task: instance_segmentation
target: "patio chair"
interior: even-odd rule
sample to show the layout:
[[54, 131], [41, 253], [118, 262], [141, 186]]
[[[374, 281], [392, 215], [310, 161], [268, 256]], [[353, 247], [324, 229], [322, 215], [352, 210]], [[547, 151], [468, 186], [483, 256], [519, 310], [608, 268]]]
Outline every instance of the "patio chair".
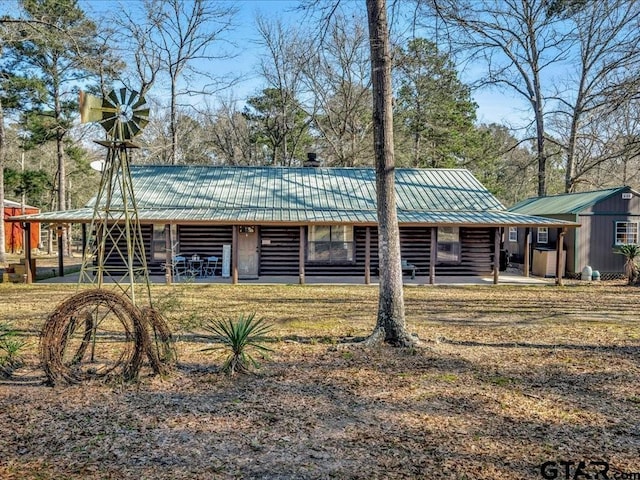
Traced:
[[180, 280], [181, 276], [187, 274], [188, 270], [187, 262], [185, 257], [181, 256], [174, 256], [172, 263], [172, 275], [174, 279]]
[[217, 267], [219, 258], [216, 256], [210, 256], [206, 258], [205, 263], [203, 269], [203, 276], [208, 277], [215, 277], [215, 271]]

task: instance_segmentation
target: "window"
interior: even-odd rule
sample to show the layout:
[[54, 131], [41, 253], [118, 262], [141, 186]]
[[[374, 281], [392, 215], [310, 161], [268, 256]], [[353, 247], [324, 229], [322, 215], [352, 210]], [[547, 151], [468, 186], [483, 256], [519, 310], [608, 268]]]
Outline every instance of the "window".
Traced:
[[548, 227], [539, 227], [537, 230], [537, 243], [542, 244], [547, 244], [549, 240], [548, 233]]
[[309, 227], [308, 251], [308, 260], [311, 262], [326, 263], [354, 263], [354, 251], [353, 226], [341, 226], [313, 226]]
[[460, 263], [460, 240], [459, 227], [439, 227], [437, 234], [437, 262], [446, 263]]
[[615, 245], [633, 244], [637, 244], [639, 239], [638, 236], [638, 222], [615, 222]]
[[518, 234], [517, 227], [509, 227], [508, 234], [508, 241], [511, 242], [516, 242], [518, 241], [518, 237], [517, 232]]

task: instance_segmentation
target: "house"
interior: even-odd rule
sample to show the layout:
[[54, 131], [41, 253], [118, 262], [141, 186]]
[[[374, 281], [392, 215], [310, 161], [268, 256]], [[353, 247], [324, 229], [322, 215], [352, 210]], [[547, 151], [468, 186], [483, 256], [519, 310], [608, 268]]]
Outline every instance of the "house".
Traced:
[[[23, 251], [24, 235], [24, 230], [23, 225], [19, 222], [8, 222], [7, 220], [11, 217], [22, 214], [22, 204], [17, 202], [5, 199], [4, 201], [3, 216], [5, 235], [5, 252], [18, 253]], [[40, 229], [38, 223], [31, 229], [30, 236], [30, 242], [33, 248], [37, 247], [40, 242]], [[24, 214], [36, 214], [41, 211], [36, 207], [24, 205]]]
[[[159, 273], [163, 264], [172, 263], [172, 255], [205, 257], [216, 256], [227, 262], [227, 270], [233, 281], [264, 276], [297, 276], [303, 283], [305, 276], [363, 276], [365, 283], [378, 271], [378, 250], [375, 170], [371, 168], [160, 166], [131, 165], [131, 175], [146, 247], [148, 269]], [[502, 230], [510, 226], [527, 227], [567, 228], [575, 225], [569, 222], [508, 212], [466, 169], [396, 169], [396, 199], [403, 261], [412, 267], [406, 270], [432, 283], [438, 275], [494, 275], [497, 282]], [[82, 209], [63, 212], [52, 212], [23, 217], [22, 221], [90, 224], [94, 210], [88, 206]]]
[[[602, 278], [616, 278], [624, 275], [624, 256], [614, 253], [615, 246], [630, 243], [640, 243], [639, 233], [640, 215], [640, 194], [628, 186], [584, 192], [532, 198], [523, 201], [508, 209], [513, 213], [539, 216], [551, 219], [564, 220], [579, 224], [580, 228], [569, 231], [565, 237], [566, 253], [566, 272], [569, 277], [579, 277], [584, 267], [588, 266], [600, 272]], [[557, 232], [540, 225], [531, 229], [533, 250], [550, 248], [555, 250], [557, 241]], [[525, 235], [524, 229], [511, 227], [507, 233], [506, 248], [517, 254], [521, 254]]]

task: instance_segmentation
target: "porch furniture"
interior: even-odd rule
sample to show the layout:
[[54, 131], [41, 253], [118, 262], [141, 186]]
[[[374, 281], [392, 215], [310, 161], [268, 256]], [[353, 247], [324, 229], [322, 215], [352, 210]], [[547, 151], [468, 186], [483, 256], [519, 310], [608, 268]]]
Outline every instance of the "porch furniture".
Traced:
[[189, 268], [188, 269], [189, 274], [194, 277], [198, 277], [202, 276], [203, 272], [203, 267], [204, 263], [202, 259], [197, 255], [193, 255], [188, 261]]
[[415, 279], [416, 270], [416, 266], [407, 262], [405, 259], [401, 260], [401, 266], [403, 274], [406, 272], [411, 274], [411, 279]]
[[208, 277], [215, 277], [215, 271], [218, 265], [219, 258], [216, 256], [210, 256], [206, 258], [205, 263], [203, 269], [203, 276]]
[[172, 260], [172, 275], [175, 279], [179, 280], [181, 276], [185, 275], [188, 270], [186, 261], [186, 257], [180, 256], [174, 256]]

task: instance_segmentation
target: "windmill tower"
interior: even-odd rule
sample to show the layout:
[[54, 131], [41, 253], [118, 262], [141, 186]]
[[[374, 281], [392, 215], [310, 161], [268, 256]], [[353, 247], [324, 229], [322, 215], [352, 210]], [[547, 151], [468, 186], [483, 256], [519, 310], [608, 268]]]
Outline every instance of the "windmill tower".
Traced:
[[[62, 382], [72, 383], [97, 378], [136, 379], [146, 357], [154, 373], [167, 373], [176, 359], [171, 333], [161, 314], [152, 308], [150, 286], [143, 239], [130, 171], [130, 151], [138, 147], [132, 142], [148, 122], [149, 109], [143, 97], [136, 92], [124, 88], [110, 92], [104, 99], [89, 95], [81, 95], [81, 122], [97, 122], [106, 130], [107, 139], [96, 142], [108, 149], [95, 202], [89, 238], [84, 252], [80, 283], [96, 284], [98, 288], [80, 291], [61, 303], [47, 319], [41, 334], [40, 355], [44, 370], [51, 384]], [[146, 288], [148, 305], [142, 308], [136, 306], [135, 285], [141, 281]], [[122, 290], [121, 294], [101, 288], [106, 282], [114, 283]]]
[[102, 165], [102, 175], [94, 206], [94, 211], [80, 276], [80, 283], [92, 283], [101, 288], [106, 280], [113, 282], [136, 304], [135, 287], [137, 281], [150, 288], [144, 244], [130, 171], [131, 150], [139, 147], [132, 141], [148, 123], [149, 108], [144, 98], [136, 92], [122, 88], [111, 91], [105, 98], [80, 93], [81, 122], [98, 122], [106, 130], [107, 140], [95, 141], [108, 149], [105, 161]]

